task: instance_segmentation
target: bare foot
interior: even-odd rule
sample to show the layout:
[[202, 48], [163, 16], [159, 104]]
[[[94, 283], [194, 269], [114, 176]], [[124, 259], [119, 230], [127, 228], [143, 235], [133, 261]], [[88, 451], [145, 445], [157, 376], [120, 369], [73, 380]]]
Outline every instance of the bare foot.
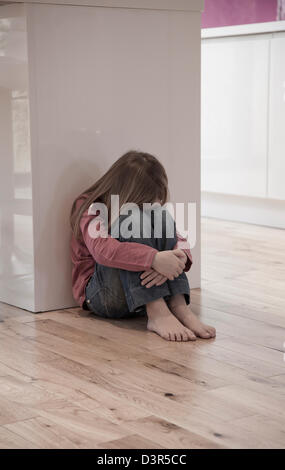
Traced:
[[216, 337], [216, 332], [215, 328], [201, 322], [197, 316], [191, 311], [190, 307], [186, 305], [184, 298], [183, 297], [184, 302], [179, 302], [175, 301], [175, 296], [170, 300], [169, 305], [170, 309], [174, 316], [184, 325], [189, 329], [197, 336], [204, 339], [208, 339]]
[[178, 319], [172, 314], [167, 305], [163, 299], [158, 299], [147, 304], [146, 308], [147, 312], [148, 319], [147, 328], [148, 330], [156, 333], [164, 339], [171, 341], [191, 341], [196, 340], [195, 334], [186, 327], [182, 325]]

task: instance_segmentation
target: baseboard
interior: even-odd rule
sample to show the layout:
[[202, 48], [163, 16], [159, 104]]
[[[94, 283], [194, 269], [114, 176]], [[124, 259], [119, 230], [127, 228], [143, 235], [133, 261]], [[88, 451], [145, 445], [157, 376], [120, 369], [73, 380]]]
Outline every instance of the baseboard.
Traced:
[[228, 195], [203, 191], [201, 197], [201, 215], [203, 216], [222, 219], [232, 221], [236, 221], [271, 227], [285, 229], [285, 201], [241, 196]]

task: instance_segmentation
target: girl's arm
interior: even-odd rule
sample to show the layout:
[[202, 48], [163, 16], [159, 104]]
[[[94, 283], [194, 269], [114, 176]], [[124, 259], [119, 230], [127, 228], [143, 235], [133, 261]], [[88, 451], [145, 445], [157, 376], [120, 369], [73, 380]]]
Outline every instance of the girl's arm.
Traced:
[[[86, 213], [81, 217], [80, 225], [83, 239], [89, 251], [92, 255], [95, 261], [105, 266], [132, 271], [146, 271], [151, 269], [153, 264], [154, 258], [158, 251], [154, 248], [144, 244], [129, 242], [121, 242], [106, 233], [107, 237], [92, 237], [90, 234], [89, 225], [91, 222], [98, 225], [99, 221], [94, 219], [94, 215], [89, 215]], [[186, 239], [184, 238], [177, 232], [177, 243], [175, 248], [183, 250], [187, 256], [187, 260], [184, 271], [188, 271], [190, 269], [192, 262], [190, 247]]]
[[83, 239], [89, 251], [96, 262], [105, 266], [132, 271], [144, 271], [150, 269], [153, 263], [154, 257], [158, 251], [155, 248], [142, 244], [130, 242], [121, 242], [110, 236], [93, 238], [90, 234], [88, 228], [90, 222], [94, 219], [94, 215], [83, 214], [80, 223], [81, 230]]

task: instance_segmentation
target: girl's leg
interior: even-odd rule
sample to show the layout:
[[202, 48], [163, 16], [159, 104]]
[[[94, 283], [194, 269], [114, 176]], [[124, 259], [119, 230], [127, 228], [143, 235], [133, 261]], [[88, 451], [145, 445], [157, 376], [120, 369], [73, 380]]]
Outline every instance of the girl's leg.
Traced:
[[[88, 308], [101, 316], [109, 318], [124, 318], [136, 315], [143, 315], [147, 312], [148, 320], [148, 329], [155, 332], [167, 340], [180, 341], [186, 341], [196, 339], [194, 334], [177, 319], [170, 311], [164, 299], [169, 299], [171, 295], [168, 283], [148, 289], [141, 285], [140, 273], [110, 268], [96, 264], [95, 271], [86, 288], [86, 301]], [[141, 232], [141, 238], [131, 238], [125, 239], [120, 237], [120, 241], [130, 241], [147, 244], [155, 247], [160, 250], [165, 249], [172, 249], [176, 242], [176, 235], [171, 238], [165, 238], [165, 232], [168, 216], [163, 215], [163, 228], [164, 232], [162, 237], [156, 239], [153, 235], [149, 238], [144, 238]], [[187, 279], [183, 279], [179, 284], [180, 288], [178, 291], [187, 296], [189, 293], [189, 287]], [[150, 224], [150, 219], [145, 216], [144, 223]], [[120, 222], [124, 220], [125, 217], [121, 217]], [[143, 233], [143, 225], [140, 225]], [[137, 223], [141, 223], [140, 219]]]
[[[169, 299], [176, 292], [184, 296], [188, 303], [190, 294], [189, 285], [186, 275], [183, 273], [173, 281], [169, 282], [165, 282], [162, 286], [154, 286], [148, 289], [141, 285], [140, 273], [120, 270], [120, 276], [125, 293], [129, 310], [138, 312], [142, 309], [146, 311], [148, 318], [147, 328], [151, 331], [155, 332], [165, 339], [175, 341], [181, 341], [196, 340], [195, 335], [186, 327], [171, 313], [165, 300]], [[152, 213], [140, 212], [138, 220], [134, 223], [140, 224], [140, 237], [135, 238], [131, 237], [125, 238], [120, 234], [120, 241], [136, 242], [148, 245], [154, 247], [160, 251], [173, 249], [177, 242], [175, 223], [169, 213], [159, 207], [157, 207]], [[157, 221], [161, 220], [162, 224], [161, 236], [155, 236], [156, 232], [154, 229], [155, 216]], [[120, 223], [121, 224], [127, 216], [121, 216]], [[145, 235], [145, 233], [152, 234], [148, 239]]]
[[[160, 251], [173, 249], [177, 241], [175, 223], [169, 212], [159, 206], [151, 212], [145, 212], [141, 211], [132, 217], [132, 223], [139, 227], [139, 236], [135, 237], [132, 236], [124, 237], [121, 229], [118, 239], [123, 242], [132, 242], [149, 245]], [[133, 272], [125, 270], [119, 270], [119, 274], [126, 297], [126, 299], [129, 310], [135, 312], [141, 309], [145, 309], [145, 305], [159, 299], [169, 299], [173, 294], [173, 292], [185, 295], [188, 302], [190, 293], [188, 280], [184, 272], [171, 283], [171, 289], [168, 281], [160, 286], [155, 286], [148, 288], [142, 285], [140, 276], [143, 272]], [[155, 220], [162, 225], [161, 229], [160, 236], [155, 236], [159, 233], [155, 229]], [[121, 228], [124, 226], [127, 216], [121, 216], [118, 222]], [[151, 235], [146, 238], [145, 234]]]
[[212, 327], [201, 322], [186, 303], [185, 296], [180, 294], [175, 294], [169, 299], [168, 304], [169, 307], [174, 316], [186, 327], [192, 331], [195, 335], [204, 339], [212, 338], [216, 336], [216, 330]]
[[123, 289], [119, 273], [119, 269], [111, 268], [96, 263], [95, 270], [86, 287], [85, 291], [87, 308], [99, 316], [106, 318], [118, 319], [144, 315], [146, 312], [130, 312], [126, 300], [124, 289]]
[[[86, 288], [86, 302], [89, 310], [104, 318], [116, 319], [129, 318], [136, 316], [145, 316], [147, 313], [148, 320], [147, 329], [156, 333], [166, 340], [177, 341], [182, 341], [195, 340], [196, 336], [174, 316], [169, 309], [163, 297], [157, 295], [155, 300], [151, 300], [135, 310], [130, 311], [126, 299], [125, 293], [129, 289], [123, 289], [122, 283], [120, 277], [120, 270], [96, 264], [95, 271]], [[136, 293], [134, 296], [136, 302]]]

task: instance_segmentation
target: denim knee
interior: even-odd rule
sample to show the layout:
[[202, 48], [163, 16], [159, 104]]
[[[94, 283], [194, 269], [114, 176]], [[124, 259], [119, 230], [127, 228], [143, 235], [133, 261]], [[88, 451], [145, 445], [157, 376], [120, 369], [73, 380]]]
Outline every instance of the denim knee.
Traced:
[[138, 209], [137, 205], [134, 209], [131, 204], [128, 213], [119, 215], [121, 216], [119, 217], [112, 226], [111, 232], [119, 241], [132, 241], [156, 247], [159, 251], [172, 249], [175, 245], [177, 241], [176, 232], [176, 227], [175, 222], [168, 210], [158, 204], [159, 205], [151, 205], [144, 210]]

